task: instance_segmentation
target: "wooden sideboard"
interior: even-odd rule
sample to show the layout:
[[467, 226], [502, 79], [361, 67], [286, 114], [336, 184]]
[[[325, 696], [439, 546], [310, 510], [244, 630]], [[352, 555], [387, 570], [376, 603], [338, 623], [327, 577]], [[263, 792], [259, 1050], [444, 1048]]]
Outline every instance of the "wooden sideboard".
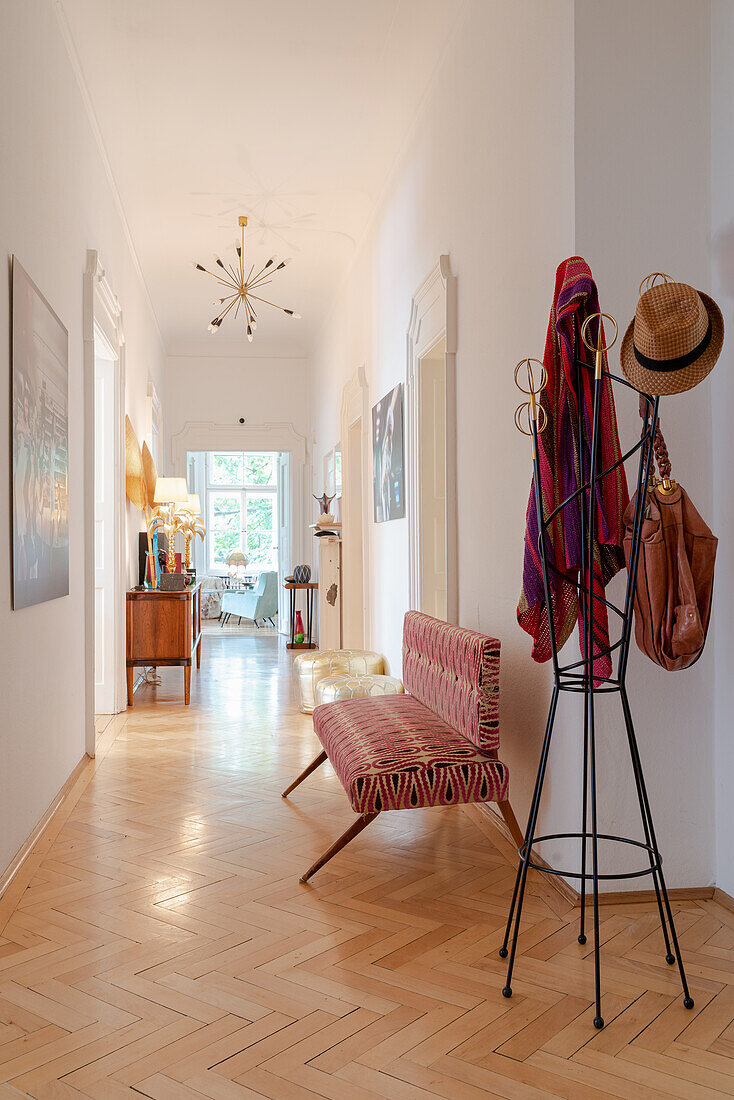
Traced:
[[201, 581], [181, 591], [131, 590], [126, 593], [127, 619], [127, 639], [126, 654], [128, 707], [133, 705], [134, 666], [182, 666], [184, 671], [184, 699], [187, 706], [190, 701], [191, 668], [195, 652], [197, 670], [201, 663]]

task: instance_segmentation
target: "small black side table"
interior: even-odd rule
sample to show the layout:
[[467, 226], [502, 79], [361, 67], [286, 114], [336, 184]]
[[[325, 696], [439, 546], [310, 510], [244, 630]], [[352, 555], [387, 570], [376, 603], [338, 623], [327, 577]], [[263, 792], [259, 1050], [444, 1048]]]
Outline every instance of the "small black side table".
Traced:
[[[312, 640], [313, 616], [315, 593], [318, 588], [318, 582], [299, 583], [287, 582], [283, 585], [290, 595], [290, 640], [285, 647], [290, 650], [313, 649], [319, 648]], [[299, 643], [295, 642], [296, 595], [298, 590], [306, 590], [306, 641]]]

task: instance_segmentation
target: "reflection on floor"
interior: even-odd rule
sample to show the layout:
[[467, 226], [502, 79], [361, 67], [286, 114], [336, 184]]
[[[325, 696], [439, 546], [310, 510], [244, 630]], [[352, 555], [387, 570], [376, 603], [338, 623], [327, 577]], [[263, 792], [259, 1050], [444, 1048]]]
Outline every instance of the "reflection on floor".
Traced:
[[250, 633], [227, 637], [206, 633], [201, 673], [193, 672], [191, 707], [183, 707], [180, 669], [162, 669], [162, 686], [139, 688], [134, 707], [105, 726], [96, 755], [0, 904], [0, 1078], [0, 1097], [152, 1097], [164, 1100], [253, 1098], [488, 1098], [598, 1100], [605, 1098], [720, 1097], [734, 1093], [734, 914], [711, 902], [675, 903], [696, 1008], [683, 1010], [676, 973], [665, 964], [655, 906], [638, 904], [602, 908], [605, 1031], [593, 1032], [593, 948], [576, 943], [575, 913], [544, 883], [532, 885], [511, 1001], [501, 997], [505, 966], [497, 957], [514, 877], [514, 853], [475, 808], [386, 813], [305, 887], [297, 877], [354, 818], [340, 785], [327, 764], [284, 802], [279, 793], [317, 752], [310, 720], [295, 709], [284, 640]]
[[226, 636], [233, 634], [257, 637], [264, 636], [274, 636], [278, 635], [277, 624], [275, 628], [268, 623], [257, 626], [252, 622], [244, 619], [239, 624], [237, 617], [233, 615], [224, 626], [220, 620], [211, 619], [202, 621], [202, 631], [206, 634], [218, 634]]

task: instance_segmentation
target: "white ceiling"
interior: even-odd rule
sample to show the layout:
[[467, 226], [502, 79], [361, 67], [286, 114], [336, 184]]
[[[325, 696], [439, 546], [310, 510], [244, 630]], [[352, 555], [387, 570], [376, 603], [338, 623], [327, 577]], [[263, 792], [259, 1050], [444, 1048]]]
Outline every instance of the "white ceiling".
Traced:
[[[306, 354], [409, 130], [464, 0], [116, 0], [61, 0], [162, 334], [170, 354]], [[209, 265], [214, 252], [232, 253], [239, 213], [248, 215], [249, 260], [263, 264], [273, 251], [294, 260], [268, 288], [276, 301], [303, 314], [299, 322], [263, 306], [254, 344], [247, 343], [240, 317], [209, 336], [206, 326], [214, 314], [215, 282], [191, 267], [192, 258]]]

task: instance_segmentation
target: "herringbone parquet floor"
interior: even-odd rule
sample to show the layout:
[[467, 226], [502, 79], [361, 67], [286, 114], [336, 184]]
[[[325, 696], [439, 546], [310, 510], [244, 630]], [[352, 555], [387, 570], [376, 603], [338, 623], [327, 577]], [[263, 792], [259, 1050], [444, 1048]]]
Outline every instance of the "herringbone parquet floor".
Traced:
[[180, 670], [163, 670], [163, 687], [141, 689], [133, 710], [104, 725], [97, 755], [0, 904], [0, 1097], [201, 1100], [332, 1098], [336, 1100], [503, 1097], [507, 1100], [703, 1097], [734, 1095], [734, 914], [709, 901], [675, 905], [696, 1008], [685, 1012], [675, 972], [665, 965], [656, 913], [650, 905], [607, 906], [602, 911], [605, 1031], [592, 1031], [592, 948], [577, 945], [574, 911], [542, 882], [532, 884], [511, 1001], [500, 996], [505, 970], [497, 955], [514, 875], [514, 853], [476, 808], [386, 813], [306, 886], [297, 877], [353, 818], [334, 773], [326, 765], [284, 803], [279, 792], [316, 752], [310, 719], [297, 713], [291, 697], [290, 660], [275, 637], [207, 635], [202, 671], [192, 677], [192, 705], [184, 709]]

